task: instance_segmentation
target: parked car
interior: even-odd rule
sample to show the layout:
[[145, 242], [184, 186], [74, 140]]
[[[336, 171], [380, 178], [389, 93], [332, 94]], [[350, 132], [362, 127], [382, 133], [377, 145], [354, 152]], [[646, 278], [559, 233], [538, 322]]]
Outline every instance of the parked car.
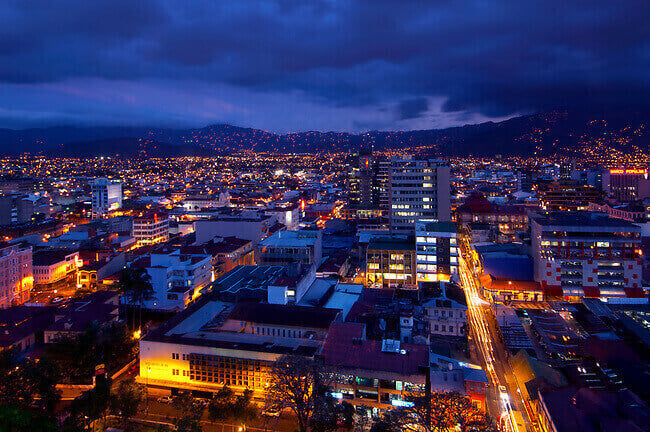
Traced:
[[273, 407], [269, 407], [262, 410], [261, 413], [262, 416], [271, 417], [279, 417], [281, 413], [281, 410], [277, 408]]
[[171, 404], [173, 400], [172, 397], [168, 396], [164, 396], [157, 399], [157, 402], [162, 403]]

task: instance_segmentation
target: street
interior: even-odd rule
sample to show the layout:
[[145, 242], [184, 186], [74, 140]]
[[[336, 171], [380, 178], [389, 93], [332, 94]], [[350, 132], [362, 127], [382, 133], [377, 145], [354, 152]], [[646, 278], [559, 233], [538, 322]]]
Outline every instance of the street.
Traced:
[[[488, 411], [497, 422], [509, 431], [522, 432], [535, 430], [526, 411], [523, 400], [508, 359], [505, 348], [500, 338], [490, 305], [481, 296], [482, 291], [480, 281], [475, 272], [463, 255], [463, 248], [460, 247], [459, 270], [462, 286], [466, 295], [468, 310], [468, 319], [472, 337], [480, 355], [491, 387], [486, 395], [487, 399]], [[465, 242], [464, 246], [469, 248], [469, 244]]]

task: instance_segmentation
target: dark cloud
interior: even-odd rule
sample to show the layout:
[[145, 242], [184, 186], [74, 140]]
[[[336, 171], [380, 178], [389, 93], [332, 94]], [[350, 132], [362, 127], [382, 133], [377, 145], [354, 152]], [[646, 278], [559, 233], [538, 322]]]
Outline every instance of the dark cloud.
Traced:
[[[167, 0], [60, 0], [10, 0], [0, 4], [0, 82], [18, 84], [94, 78], [114, 80], [191, 80], [216, 85], [232, 85], [249, 91], [269, 94], [298, 92], [313, 103], [335, 107], [371, 107], [378, 110], [397, 103], [397, 121], [415, 118], [428, 109], [427, 99], [444, 98], [443, 112], [463, 112], [486, 116], [504, 116], [545, 109], [635, 106], [650, 107], [650, 25], [650, 3], [646, 0], [549, 0], [545, 2], [514, 2], [510, 0], [360, 0], [340, 1], [242, 0], [234, 2]], [[12, 101], [0, 100], [0, 108], [8, 109]], [[370, 120], [361, 118], [357, 124], [365, 124]]]
[[428, 102], [426, 98], [416, 98], [414, 99], [404, 100], [399, 103], [397, 108], [398, 112], [398, 118], [401, 120], [413, 119], [419, 117], [429, 109]]

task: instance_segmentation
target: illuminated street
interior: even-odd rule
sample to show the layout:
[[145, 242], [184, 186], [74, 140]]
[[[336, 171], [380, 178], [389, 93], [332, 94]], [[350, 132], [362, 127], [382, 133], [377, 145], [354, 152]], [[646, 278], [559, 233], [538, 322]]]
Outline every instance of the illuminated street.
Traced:
[[[522, 425], [520, 418], [528, 419], [521, 396], [511, 369], [503, 344], [500, 339], [489, 303], [482, 299], [480, 295], [480, 282], [469, 266], [464, 256], [460, 256], [460, 278], [467, 298], [469, 323], [474, 340], [483, 361], [491, 386], [489, 391], [491, 397], [488, 405], [493, 418], [500, 418], [506, 425], [506, 430], [512, 430], [520, 432], [528, 430], [535, 430], [528, 420]], [[468, 246], [465, 241], [461, 250]]]

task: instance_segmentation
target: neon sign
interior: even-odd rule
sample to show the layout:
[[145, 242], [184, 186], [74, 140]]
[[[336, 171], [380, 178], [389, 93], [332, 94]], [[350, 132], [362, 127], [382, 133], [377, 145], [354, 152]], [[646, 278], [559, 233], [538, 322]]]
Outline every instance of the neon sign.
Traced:
[[630, 174], [643, 175], [647, 175], [647, 170], [643, 169], [611, 169], [609, 174]]

